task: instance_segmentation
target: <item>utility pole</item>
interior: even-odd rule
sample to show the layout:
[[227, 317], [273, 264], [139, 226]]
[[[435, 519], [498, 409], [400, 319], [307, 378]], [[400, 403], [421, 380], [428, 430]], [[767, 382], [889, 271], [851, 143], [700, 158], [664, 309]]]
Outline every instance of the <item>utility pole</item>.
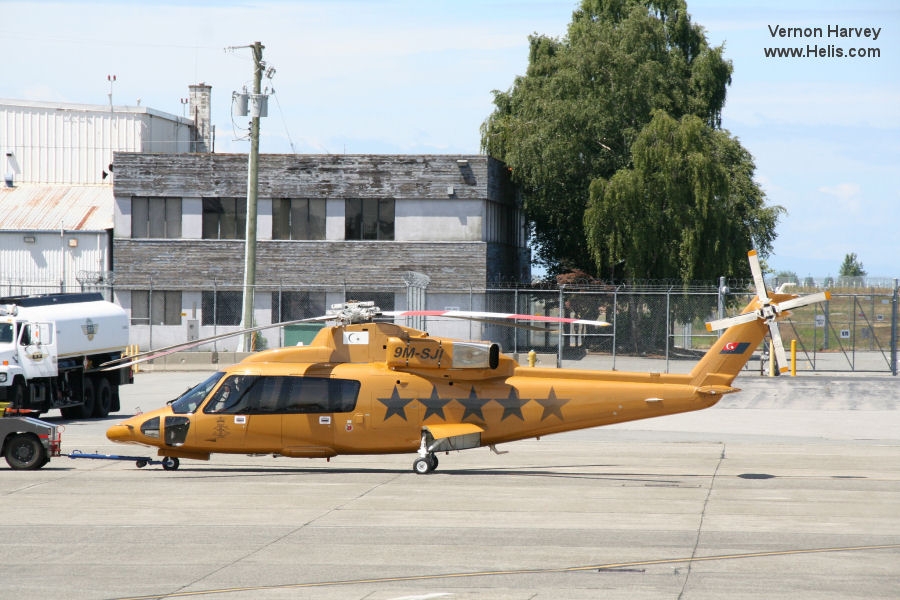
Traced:
[[[263, 46], [259, 41], [250, 46], [253, 53], [254, 68], [253, 79], [253, 93], [250, 99], [251, 113], [250, 144], [248, 171], [246, 229], [245, 242], [245, 265], [243, 287], [243, 298], [241, 327], [245, 329], [253, 326], [253, 309], [255, 285], [257, 221], [258, 163], [261, 103], [261, 84], [264, 67], [262, 56]], [[238, 351], [253, 351], [252, 334], [246, 332], [242, 337], [242, 342]]]

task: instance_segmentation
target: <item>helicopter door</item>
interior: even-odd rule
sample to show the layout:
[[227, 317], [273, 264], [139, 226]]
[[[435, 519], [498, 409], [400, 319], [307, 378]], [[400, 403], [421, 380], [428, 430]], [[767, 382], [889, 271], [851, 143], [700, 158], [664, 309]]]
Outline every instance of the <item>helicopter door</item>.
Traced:
[[235, 415], [235, 426], [243, 429], [243, 444], [249, 453], [258, 453], [280, 452], [282, 445], [282, 436], [284, 415], [280, 413], [278, 404], [284, 383], [284, 377], [270, 376], [259, 376], [251, 385], [242, 400], [243, 414]]
[[284, 378], [277, 377], [246, 375], [234, 375], [225, 379], [217, 389], [210, 400], [203, 408], [202, 423], [198, 420], [199, 435], [209, 436], [208, 441], [214, 442], [224, 451], [241, 451], [249, 454], [279, 452], [282, 446], [282, 422], [284, 415], [278, 412], [279, 385]]

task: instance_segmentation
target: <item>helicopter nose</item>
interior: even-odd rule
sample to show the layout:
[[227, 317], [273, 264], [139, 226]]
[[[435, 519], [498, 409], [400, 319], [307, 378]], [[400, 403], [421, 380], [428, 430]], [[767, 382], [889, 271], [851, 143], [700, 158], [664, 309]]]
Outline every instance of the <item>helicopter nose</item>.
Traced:
[[122, 423], [121, 423], [112, 426], [107, 430], [106, 435], [109, 440], [116, 442], [126, 442], [134, 439], [134, 426]]

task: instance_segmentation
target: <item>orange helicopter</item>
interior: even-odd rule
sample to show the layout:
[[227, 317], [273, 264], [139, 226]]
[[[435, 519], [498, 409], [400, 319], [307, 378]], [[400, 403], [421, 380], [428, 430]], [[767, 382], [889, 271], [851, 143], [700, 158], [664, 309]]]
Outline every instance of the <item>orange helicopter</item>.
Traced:
[[[338, 305], [328, 317], [338, 323], [322, 329], [309, 346], [287, 347], [258, 352], [216, 373], [160, 409], [134, 416], [107, 429], [111, 441], [156, 447], [164, 469], [177, 470], [180, 459], [209, 460], [212, 453], [267, 454], [290, 457], [323, 458], [351, 454], [417, 453], [412, 470], [422, 475], [438, 468], [437, 453], [487, 446], [496, 452], [496, 444], [574, 430], [702, 409], [716, 404], [723, 394], [740, 391], [730, 385], [768, 332], [774, 339], [779, 368], [787, 369], [777, 322], [789, 309], [828, 300], [828, 292], [803, 296], [766, 292], [756, 251], [749, 253], [757, 294], [740, 315], [707, 324], [712, 329], [727, 329], [688, 375], [524, 367], [501, 352], [497, 344], [432, 337], [426, 332], [375, 319], [425, 314], [471, 318], [472, 313], [436, 311], [381, 312], [369, 302]], [[105, 369], [121, 368], [187, 346], [181, 345], [106, 364]], [[517, 320], [576, 321], [528, 315], [502, 315]], [[500, 316], [494, 313], [476, 313], [478, 319]], [[605, 325], [598, 321], [577, 320], [582, 324]]]

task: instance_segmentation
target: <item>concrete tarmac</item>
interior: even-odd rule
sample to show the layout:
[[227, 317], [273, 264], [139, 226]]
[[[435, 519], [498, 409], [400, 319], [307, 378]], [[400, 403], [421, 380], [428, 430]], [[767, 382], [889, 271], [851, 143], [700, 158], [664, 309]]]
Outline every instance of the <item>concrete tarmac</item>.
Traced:
[[[169, 473], [156, 464], [139, 470], [133, 461], [58, 458], [39, 471], [14, 471], [0, 465], [0, 561], [5, 567], [0, 583], [0, 598], [126, 599], [143, 598], [416, 600], [420, 599], [719, 599], [723, 598], [862, 599], [900, 597], [900, 415], [897, 377], [812, 375], [771, 380], [747, 372], [734, 385], [745, 389], [708, 410], [506, 444], [498, 456], [482, 448], [441, 456], [438, 471], [424, 476], [412, 473], [413, 456], [336, 457], [333, 461], [217, 455], [209, 462], [182, 460], [180, 470]], [[123, 411], [103, 421], [63, 421], [53, 412], [45, 419], [65, 423], [63, 450], [154, 457], [149, 449], [108, 443], [104, 430], [125, 416], [156, 408], [205, 376], [203, 372], [139, 373], [135, 385], [122, 388]]]

